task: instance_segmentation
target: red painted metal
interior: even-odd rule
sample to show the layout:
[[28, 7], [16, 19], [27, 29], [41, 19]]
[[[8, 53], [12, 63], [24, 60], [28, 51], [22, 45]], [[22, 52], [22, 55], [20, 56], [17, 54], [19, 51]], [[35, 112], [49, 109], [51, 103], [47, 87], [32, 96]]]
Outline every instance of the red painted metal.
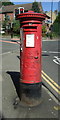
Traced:
[[20, 65], [20, 74], [21, 72], [20, 81], [22, 83], [26, 83], [30, 84], [39, 83], [41, 82], [41, 58], [42, 42], [41, 43], [42, 35], [42, 21], [45, 19], [46, 15], [38, 13], [34, 13], [33, 11], [29, 11], [26, 13], [18, 14], [17, 17], [17, 19], [21, 20], [20, 21], [20, 25], [22, 29], [23, 33], [22, 38], [21, 50]]

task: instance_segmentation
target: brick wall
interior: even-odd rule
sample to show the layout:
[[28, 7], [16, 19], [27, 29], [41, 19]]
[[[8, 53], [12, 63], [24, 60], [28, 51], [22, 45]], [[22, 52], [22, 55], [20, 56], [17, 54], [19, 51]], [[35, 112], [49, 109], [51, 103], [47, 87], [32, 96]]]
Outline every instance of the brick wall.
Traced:
[[[11, 22], [14, 18], [14, 13], [7, 13], [6, 15], [9, 16]], [[5, 20], [5, 14], [0, 14], [0, 21], [4, 21]]]
[[2, 14], [0, 14], [0, 21], [2, 21]]
[[14, 13], [7, 13], [8, 17], [9, 16], [11, 22], [14, 18]]

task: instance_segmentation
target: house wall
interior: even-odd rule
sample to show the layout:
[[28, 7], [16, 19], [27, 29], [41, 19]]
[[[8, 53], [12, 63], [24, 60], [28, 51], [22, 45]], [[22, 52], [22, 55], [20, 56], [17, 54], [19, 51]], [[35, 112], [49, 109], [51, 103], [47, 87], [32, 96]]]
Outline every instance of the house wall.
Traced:
[[[53, 13], [52, 11], [52, 24], [53, 24], [57, 16], [54, 11]], [[50, 11], [46, 13], [51, 19], [51, 11]]]
[[8, 17], [9, 16], [11, 22], [14, 18], [14, 13], [7, 13]]
[[0, 21], [3, 21], [5, 16], [4, 14], [0, 14]]
[[2, 14], [0, 14], [0, 21], [2, 21]]
[[[7, 16], [9, 16], [11, 22], [14, 18], [14, 13], [6, 13]], [[5, 19], [5, 14], [0, 14], [0, 21], [4, 21]]]

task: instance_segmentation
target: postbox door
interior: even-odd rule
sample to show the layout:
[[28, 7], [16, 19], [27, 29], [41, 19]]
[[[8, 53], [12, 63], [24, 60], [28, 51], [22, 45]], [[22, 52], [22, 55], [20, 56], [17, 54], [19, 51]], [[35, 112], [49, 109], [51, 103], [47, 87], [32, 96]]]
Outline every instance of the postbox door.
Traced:
[[24, 32], [24, 45], [23, 49], [22, 62], [22, 70], [21, 81], [24, 83], [30, 83], [28, 84], [32, 83], [30, 84], [37, 83], [41, 82], [41, 37], [40, 36], [42, 35], [37, 35], [37, 32], [33, 32], [27, 31], [29, 32]]

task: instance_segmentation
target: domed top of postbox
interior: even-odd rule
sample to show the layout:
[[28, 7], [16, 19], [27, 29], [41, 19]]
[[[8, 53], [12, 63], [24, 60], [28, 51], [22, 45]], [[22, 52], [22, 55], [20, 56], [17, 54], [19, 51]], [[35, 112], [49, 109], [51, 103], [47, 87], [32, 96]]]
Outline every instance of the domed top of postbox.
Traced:
[[33, 11], [29, 10], [28, 12], [19, 14], [16, 16], [18, 20], [19, 18], [20, 22], [22, 20], [23, 21], [28, 20], [32, 20], [43, 21], [46, 17], [46, 15], [45, 14], [37, 13]]

